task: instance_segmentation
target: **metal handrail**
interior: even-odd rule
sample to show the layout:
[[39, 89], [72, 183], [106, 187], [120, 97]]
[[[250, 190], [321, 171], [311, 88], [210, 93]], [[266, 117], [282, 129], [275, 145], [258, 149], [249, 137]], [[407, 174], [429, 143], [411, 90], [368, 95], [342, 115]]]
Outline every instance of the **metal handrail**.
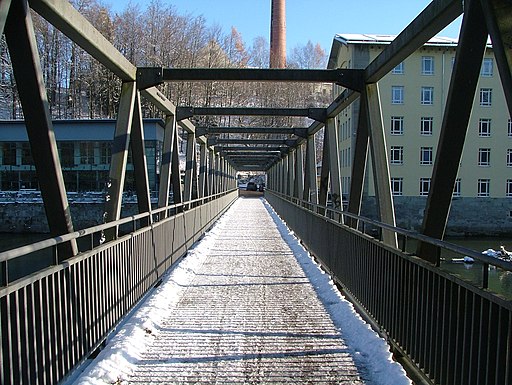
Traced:
[[[327, 220], [340, 224], [354, 230], [354, 228], [344, 224], [344, 220], [337, 221], [327, 216], [328, 211], [338, 215], [340, 218], [347, 217], [357, 221], [383, 229], [391, 231], [409, 238], [428, 243], [441, 248], [452, 251], [458, 254], [465, 255], [485, 264], [496, 266], [508, 271], [512, 271], [512, 262], [505, 261], [500, 259], [494, 258], [471, 249], [466, 248], [452, 243], [427, 236], [411, 230], [404, 229], [341, 210], [317, 204], [298, 198], [289, 196], [276, 191], [267, 189], [267, 192], [270, 192], [300, 207], [308, 209], [312, 214], [323, 217]], [[322, 210], [326, 213], [325, 215], [319, 214]], [[309, 209], [308, 206], [313, 207], [314, 210]]]
[[0, 252], [0, 263], [6, 262], [13, 259], [35, 252], [59, 245], [63, 243], [97, 233], [125, 224], [134, 222], [138, 220], [150, 217], [165, 211], [182, 208], [186, 210], [192, 205], [201, 202], [201, 204], [208, 200], [216, 199], [227, 194], [235, 190], [230, 190], [225, 192], [219, 193], [205, 197], [167, 206], [146, 212], [130, 216], [114, 221], [94, 226], [66, 234], [36, 242], [29, 245], [22, 246], [9, 250]]

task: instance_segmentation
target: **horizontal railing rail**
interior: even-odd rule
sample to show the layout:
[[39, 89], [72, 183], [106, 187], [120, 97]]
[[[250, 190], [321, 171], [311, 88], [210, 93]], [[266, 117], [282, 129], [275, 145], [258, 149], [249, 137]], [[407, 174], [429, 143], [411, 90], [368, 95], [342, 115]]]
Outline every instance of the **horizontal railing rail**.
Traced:
[[[4, 265], [28, 252], [43, 251], [47, 248], [54, 248], [60, 243], [97, 233], [113, 227], [146, 218], [149, 214], [162, 216], [158, 221], [112, 240], [98, 245], [73, 257], [0, 286], [0, 384], [54, 384], [62, 380], [99, 347], [116, 326], [150, 289], [156, 285], [163, 275], [204, 233], [238, 196], [237, 191], [233, 191], [161, 209], [43, 241], [0, 254]], [[176, 213], [171, 216], [162, 217], [164, 211]]]
[[403, 235], [471, 256], [487, 264], [492, 264], [510, 272], [512, 264], [506, 261], [496, 260], [467, 249], [340, 211], [323, 207], [267, 190], [266, 199], [339, 285], [358, 310], [389, 342], [395, 353], [420, 383], [462, 385], [510, 384], [512, 380], [512, 302], [449, 273], [409, 253], [386, 245], [378, 239], [342, 223], [345, 217], [396, 232]]

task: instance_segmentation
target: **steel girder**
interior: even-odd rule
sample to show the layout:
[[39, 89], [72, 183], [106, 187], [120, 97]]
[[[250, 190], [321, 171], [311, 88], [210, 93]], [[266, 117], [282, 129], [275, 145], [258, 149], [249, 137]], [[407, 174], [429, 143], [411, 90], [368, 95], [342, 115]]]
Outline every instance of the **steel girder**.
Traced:
[[262, 81], [283, 82], [302, 82], [325, 83], [333, 83], [351, 89], [360, 91], [364, 85], [363, 79], [364, 71], [359, 69], [265, 69], [243, 68], [171, 68], [139, 67], [137, 70], [137, 79], [140, 88], [147, 88], [159, 85], [165, 82], [185, 81], [189, 82], [200, 81], [251, 81], [258, 82]]

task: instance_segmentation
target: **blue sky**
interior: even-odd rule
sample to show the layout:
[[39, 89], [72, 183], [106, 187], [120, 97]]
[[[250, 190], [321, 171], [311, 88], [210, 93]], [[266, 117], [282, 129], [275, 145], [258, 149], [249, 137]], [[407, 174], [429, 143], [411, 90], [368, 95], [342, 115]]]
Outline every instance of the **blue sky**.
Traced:
[[[374, 0], [287, 0], [286, 4], [287, 26], [287, 50], [289, 51], [298, 45], [305, 45], [310, 39], [314, 44], [319, 43], [329, 53], [334, 35], [338, 33], [397, 34], [408, 24], [431, 2], [427, 0], [396, 0], [392, 1]], [[161, 0], [163, 4], [172, 4], [180, 14], [191, 14], [195, 16], [203, 15], [209, 25], [219, 24], [225, 33], [230, 32], [232, 25], [240, 32], [247, 46], [251, 46], [255, 37], [262, 36], [269, 40], [270, 32], [270, 8], [271, 0]], [[460, 24], [460, 20], [439, 35], [450, 37], [457, 37]], [[123, 9], [127, 1], [106, 0], [106, 3], [113, 4], [113, 10]], [[134, 4], [139, 4], [142, 10], [150, 0], [130, 0]]]

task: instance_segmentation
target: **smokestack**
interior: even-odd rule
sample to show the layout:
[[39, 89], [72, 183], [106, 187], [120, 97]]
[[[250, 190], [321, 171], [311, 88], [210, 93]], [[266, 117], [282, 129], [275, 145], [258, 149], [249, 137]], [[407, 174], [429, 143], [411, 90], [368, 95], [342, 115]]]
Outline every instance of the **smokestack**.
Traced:
[[286, 68], [286, 25], [285, 4], [285, 0], [272, 0], [271, 17], [270, 55], [270, 68]]

